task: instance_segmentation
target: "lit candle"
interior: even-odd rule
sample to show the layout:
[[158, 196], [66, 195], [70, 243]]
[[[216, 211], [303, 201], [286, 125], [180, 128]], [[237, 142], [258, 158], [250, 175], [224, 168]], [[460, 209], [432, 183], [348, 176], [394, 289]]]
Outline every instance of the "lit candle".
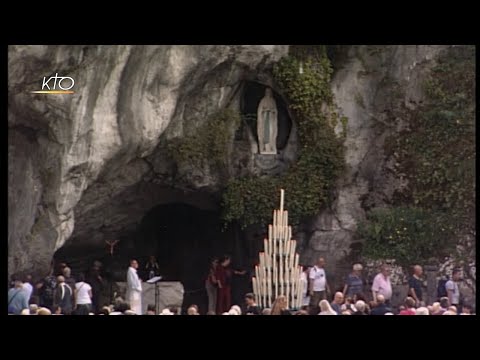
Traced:
[[275, 263], [276, 260], [277, 250], [276, 241], [274, 237], [272, 240], [273, 251], [272, 254], [272, 258]]
[[296, 291], [297, 289], [296, 294], [296, 302], [297, 308], [300, 307], [301, 299], [301, 291], [302, 291], [301, 289], [302, 285], [299, 281], [298, 284]]
[[288, 224], [288, 212], [286, 209], [284, 212], [285, 216], [284, 214], [284, 224], [287, 228]]
[[295, 275], [295, 271], [293, 268], [292, 271], [291, 276], [292, 276], [291, 280], [291, 284], [292, 290], [291, 289], [292, 297], [292, 301], [295, 305], [296, 304], [295, 300], [296, 298], [295, 293], [296, 295], [296, 285], [295, 278], [294, 273]]
[[266, 300], [267, 290], [266, 283], [266, 279], [264, 276], [262, 280], [263, 288], [262, 292], [263, 302], [263, 306], [261, 307], [266, 307], [267, 302]]
[[303, 295], [305, 291], [307, 286], [308, 286], [308, 281], [305, 283], [300, 281], [300, 277], [303, 271], [302, 267], [300, 266], [298, 266], [298, 280], [301, 285], [300, 302], [304, 301], [303, 300]]
[[281, 194], [280, 207], [280, 211], [283, 212], [284, 204], [284, 189], [281, 189]]
[[278, 294], [278, 276], [277, 263], [275, 260], [273, 263], [273, 285], [275, 288], [275, 299], [277, 298]]
[[279, 233], [278, 235], [280, 239], [281, 238], [282, 238], [281, 228], [283, 223], [282, 219], [283, 213], [283, 211], [279, 211], [278, 214], [278, 218], [277, 216], [278, 221], [277, 225]]
[[297, 241], [293, 240], [291, 242], [291, 249], [290, 266], [293, 270], [294, 268], [294, 264], [295, 254], [296, 242]]
[[299, 263], [299, 254], [297, 253], [295, 257], [295, 262], [294, 267], [297, 268]]
[[[287, 273], [288, 275], [288, 271], [286, 271], [285, 287], [286, 291], [287, 302], [289, 302], [290, 296], [290, 288]], [[291, 301], [290, 304], [292, 304]]]
[[273, 240], [276, 241], [278, 237], [277, 234], [278, 228], [276, 224], [277, 216], [276, 211], [275, 214], [275, 218], [273, 224]]
[[298, 302], [299, 306], [301, 306], [303, 301], [303, 287], [304, 283], [302, 282], [301, 281], [302, 268], [298, 266], [296, 274], [297, 287], [299, 290]]
[[285, 269], [289, 269], [289, 265], [290, 251], [291, 247], [290, 244], [290, 240], [287, 240], [285, 244]]
[[279, 275], [280, 288], [280, 292], [283, 296], [284, 295], [283, 282], [283, 265], [282, 258], [280, 258]]
[[295, 296], [296, 292], [296, 288], [295, 273], [296, 273], [295, 269], [292, 269], [291, 274], [291, 284], [292, 290], [291, 288], [292, 298], [292, 303], [294, 303], [296, 307], [296, 302], [295, 301], [296, 297]]
[[271, 273], [269, 273], [267, 278], [267, 282], [268, 298], [268, 307], [271, 307], [272, 301], [272, 288]]
[[273, 242], [271, 237], [269, 237], [269, 246], [270, 254], [269, 252], [270, 267], [271, 269], [272, 265], [271, 262], [274, 257], [273, 257], [274, 255]]
[[283, 248], [284, 243], [285, 239], [283, 237], [283, 226], [280, 226], [279, 225], [278, 230], [280, 241], [282, 243], [281, 252], [280, 250], [280, 255], [284, 255]]
[[286, 250], [288, 246], [288, 243], [286, 242], [284, 242], [284, 257], [282, 258], [284, 270], [284, 272], [286, 272], [288, 268], [287, 257], [288, 259], [288, 254]]

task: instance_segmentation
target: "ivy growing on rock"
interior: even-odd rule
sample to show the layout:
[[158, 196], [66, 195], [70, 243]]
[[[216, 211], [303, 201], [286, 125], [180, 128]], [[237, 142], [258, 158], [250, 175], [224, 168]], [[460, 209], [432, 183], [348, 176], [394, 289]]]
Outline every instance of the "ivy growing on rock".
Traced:
[[360, 224], [358, 230], [360, 237], [367, 240], [363, 249], [363, 255], [368, 258], [375, 259], [395, 259], [397, 264], [404, 266], [410, 266], [417, 263], [424, 263], [432, 259], [442, 257], [449, 253], [452, 245], [449, 241], [453, 232], [447, 227], [445, 214], [414, 207], [395, 207], [393, 208], [374, 209], [367, 214], [367, 221]]
[[211, 115], [206, 122], [196, 129], [194, 133], [171, 141], [168, 146], [168, 151], [175, 162], [180, 166], [185, 165], [191, 167], [203, 168], [206, 166], [210, 166], [220, 170], [225, 169], [228, 157], [228, 148], [232, 141], [234, 130], [240, 125], [240, 114], [232, 109], [228, 108], [219, 111]]
[[[415, 110], [404, 114], [408, 121], [408, 128], [386, 140], [386, 152], [395, 158], [397, 176], [402, 175], [409, 181], [407, 187], [395, 196], [393, 205], [402, 209], [393, 208], [388, 212], [369, 214], [367, 223], [363, 224], [361, 234], [366, 241], [365, 255], [375, 258], [394, 257], [412, 261], [427, 261], [428, 257], [438, 255], [438, 248], [452, 249], [463, 235], [475, 233], [475, 48], [471, 46], [450, 47], [438, 60], [437, 64], [432, 70], [425, 84], [426, 99], [424, 104]], [[399, 237], [392, 233], [398, 224], [400, 214], [405, 219], [410, 219], [409, 234]], [[424, 230], [415, 235], [419, 227]], [[396, 223], [387, 223], [394, 218]]]
[[[290, 55], [281, 59], [274, 67], [273, 74], [276, 81], [287, 98], [291, 109], [297, 122], [299, 148], [298, 159], [284, 175], [276, 177], [252, 177], [230, 180], [223, 195], [223, 218], [227, 223], [234, 220], [244, 226], [266, 222], [271, 218], [273, 209], [278, 205], [278, 190], [283, 187], [286, 192], [285, 208], [289, 210], [290, 222], [297, 225], [302, 218], [317, 214], [323, 206], [329, 202], [336, 181], [344, 168], [344, 157], [343, 138], [335, 136], [334, 127], [338, 120], [338, 115], [333, 111], [334, 103], [330, 85], [332, 69], [323, 46], [292, 46]], [[346, 118], [341, 118], [341, 123], [346, 127]], [[304, 71], [299, 72], [300, 66]]]

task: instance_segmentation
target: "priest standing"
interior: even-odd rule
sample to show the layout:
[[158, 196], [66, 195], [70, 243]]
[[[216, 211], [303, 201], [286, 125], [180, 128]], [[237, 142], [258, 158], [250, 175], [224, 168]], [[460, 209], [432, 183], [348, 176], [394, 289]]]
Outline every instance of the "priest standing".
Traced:
[[130, 262], [130, 266], [127, 273], [127, 300], [130, 304], [130, 309], [138, 315], [142, 315], [142, 285], [137, 273], [138, 265], [137, 260], [133, 259]]

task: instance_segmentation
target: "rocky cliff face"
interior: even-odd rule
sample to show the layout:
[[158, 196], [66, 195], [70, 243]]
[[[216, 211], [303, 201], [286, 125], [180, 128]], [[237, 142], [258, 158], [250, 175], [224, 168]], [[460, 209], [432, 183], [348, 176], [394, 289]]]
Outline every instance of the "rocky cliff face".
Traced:
[[[330, 209], [325, 209], [309, 224], [300, 229], [298, 236], [302, 241], [304, 263], [313, 263], [318, 256], [325, 256], [332, 273], [341, 274], [350, 270], [352, 258], [361, 245], [354, 235], [358, 222], [365, 218], [365, 211], [374, 206], [385, 206], [391, 202], [394, 191], [404, 186], [403, 180], [393, 175], [393, 162], [384, 155], [385, 138], [401, 130], [405, 123], [404, 119], [405, 109], [414, 109], [424, 99], [423, 83], [436, 58], [446, 47], [442, 46], [413, 46], [353, 46], [344, 52], [335, 65], [336, 69], [332, 83], [332, 88], [341, 115], [348, 117], [347, 134], [345, 142], [347, 169], [337, 188], [335, 201]], [[338, 134], [343, 130], [339, 123]], [[343, 271], [332, 271], [343, 267]]]
[[[106, 238], [116, 237], [119, 233], [133, 231], [144, 214], [154, 206], [175, 199], [206, 209], [216, 207], [215, 201], [205, 194], [216, 192], [221, 180], [209, 173], [177, 168], [167, 157], [164, 144], [195, 130], [211, 113], [227, 106], [239, 106], [242, 83], [247, 79], [271, 85], [269, 66], [288, 52], [288, 46], [175, 46], [10, 46], [9, 54], [9, 274], [21, 270], [46, 272], [54, 252], [67, 242], [71, 246], [101, 248]], [[346, 263], [356, 243], [353, 232], [369, 207], [388, 203], [395, 189], [402, 186], [402, 181], [391, 174], [392, 163], [383, 156], [384, 139], [390, 134], [402, 128], [401, 108], [413, 108], [422, 101], [422, 80], [444, 46], [353, 46], [347, 48], [341, 62], [337, 64], [332, 86], [340, 114], [348, 117], [346, 152], [347, 172], [338, 184], [335, 201], [331, 209], [325, 209], [310, 223], [299, 228], [296, 235], [301, 242], [303, 262], [312, 262], [318, 255], [324, 255], [332, 269]], [[75, 95], [32, 95], [30, 91], [39, 90], [43, 77], [55, 73], [75, 79]], [[248, 145], [232, 150], [232, 162], [252, 163], [255, 144], [250, 135]], [[243, 166], [241, 170], [230, 169], [230, 176], [245, 174], [250, 166]], [[291, 136], [287, 149], [294, 153], [295, 136]], [[171, 183], [180, 178], [177, 189], [171, 190]], [[191, 196], [185, 195], [188, 190], [198, 190]]]
[[[162, 163], [163, 153], [153, 154], [162, 137], [167, 138], [182, 136], [185, 128], [197, 126], [210, 113], [225, 106], [231, 101], [242, 80], [262, 74], [264, 68], [287, 53], [288, 46], [253, 45], [235, 46], [9, 46], [9, 273], [21, 270], [47, 271], [52, 256], [76, 230], [73, 241], [96, 245], [103, 244], [102, 231], [106, 229], [112, 234], [132, 227], [151, 206], [166, 199], [163, 193], [142, 180], [158, 173], [161, 180], [167, 164]], [[56, 74], [75, 78], [75, 95], [33, 95], [29, 91], [40, 90], [42, 77]], [[155, 165], [147, 159], [155, 159]]]

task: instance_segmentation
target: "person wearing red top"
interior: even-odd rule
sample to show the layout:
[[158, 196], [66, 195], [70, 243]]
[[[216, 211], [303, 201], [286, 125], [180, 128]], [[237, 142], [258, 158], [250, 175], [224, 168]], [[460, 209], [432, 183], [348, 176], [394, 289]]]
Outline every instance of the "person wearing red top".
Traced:
[[231, 260], [229, 256], [225, 256], [221, 259], [220, 266], [216, 267], [215, 276], [218, 284], [217, 297], [217, 314], [221, 314], [225, 312], [228, 312], [231, 306], [231, 281], [232, 273], [229, 267]]
[[415, 304], [416, 304], [415, 300], [411, 297], [407, 297], [405, 301], [405, 309], [400, 311], [399, 315], [416, 315]]

